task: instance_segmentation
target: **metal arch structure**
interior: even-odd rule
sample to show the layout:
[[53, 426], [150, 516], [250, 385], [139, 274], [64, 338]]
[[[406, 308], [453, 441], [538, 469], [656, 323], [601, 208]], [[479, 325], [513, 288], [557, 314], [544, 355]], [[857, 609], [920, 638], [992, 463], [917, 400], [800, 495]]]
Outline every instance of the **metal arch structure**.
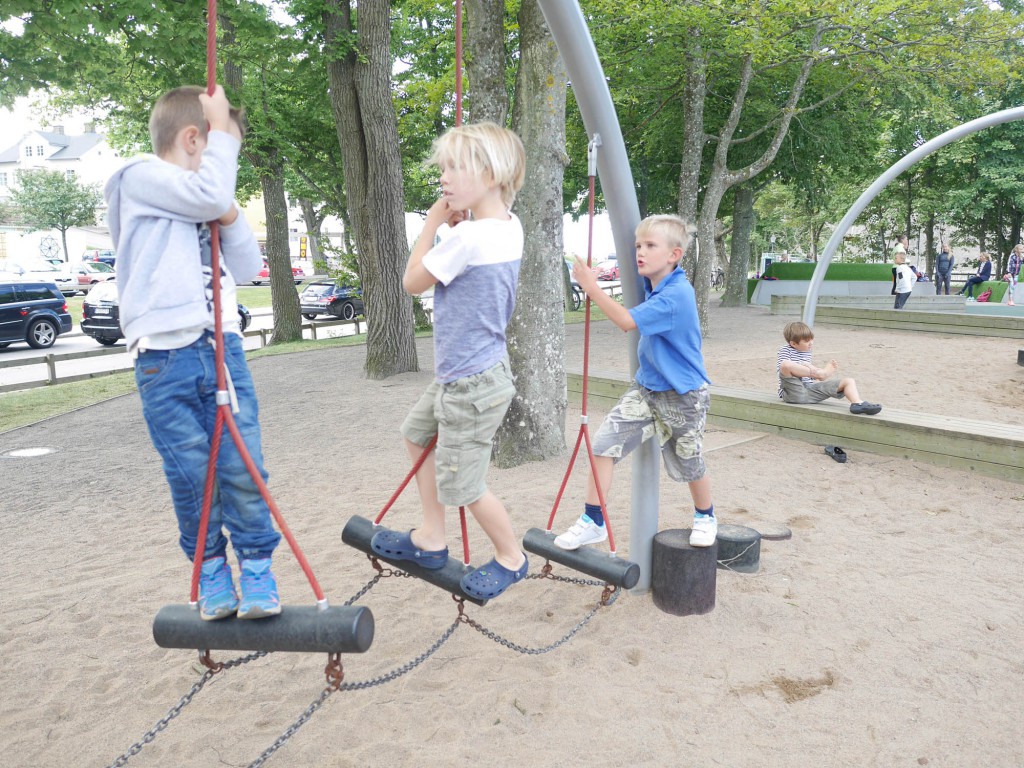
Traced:
[[[621, 131], [602, 66], [587, 25], [577, 0], [538, 0], [549, 29], [564, 62], [588, 136], [598, 136], [601, 144], [597, 154], [597, 167], [611, 225], [617, 255], [624, 256], [634, 253], [636, 225], [641, 221], [636, 190]], [[647, 440], [634, 454], [632, 465], [630, 559], [640, 567], [640, 575], [635, 590], [646, 591], [650, 585], [652, 544], [658, 528], [659, 453], [656, 441]], [[633, 258], [619, 258], [620, 276], [625, 307], [634, 307], [644, 299], [643, 287]], [[636, 330], [629, 334], [630, 373], [635, 373], [638, 366], [637, 347], [639, 336]]]
[[1008, 122], [1024, 120], [1024, 107], [1013, 107], [970, 121], [932, 138], [894, 164], [873, 183], [857, 200], [842, 219], [829, 240], [814, 270], [804, 305], [803, 320], [808, 326], [813, 326], [820, 289], [828, 267], [846, 233], [863, 211], [882, 190], [905, 170], [946, 145], [979, 131]]

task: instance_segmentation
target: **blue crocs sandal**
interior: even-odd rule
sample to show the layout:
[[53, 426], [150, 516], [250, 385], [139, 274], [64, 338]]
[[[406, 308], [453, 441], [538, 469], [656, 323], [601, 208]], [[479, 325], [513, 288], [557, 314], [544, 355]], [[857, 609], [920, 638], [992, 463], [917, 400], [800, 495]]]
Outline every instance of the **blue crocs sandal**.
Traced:
[[461, 580], [462, 590], [468, 595], [477, 599], [486, 600], [498, 597], [514, 583], [523, 579], [528, 571], [528, 559], [524, 559], [523, 565], [517, 571], [512, 571], [498, 563], [495, 558], [491, 561], [465, 575]]
[[411, 538], [412, 530], [402, 533], [384, 529], [375, 533], [371, 539], [370, 545], [374, 552], [386, 558], [393, 560], [411, 561], [426, 569], [433, 570], [444, 568], [448, 559], [448, 547], [435, 551], [428, 551], [420, 549], [413, 543]]

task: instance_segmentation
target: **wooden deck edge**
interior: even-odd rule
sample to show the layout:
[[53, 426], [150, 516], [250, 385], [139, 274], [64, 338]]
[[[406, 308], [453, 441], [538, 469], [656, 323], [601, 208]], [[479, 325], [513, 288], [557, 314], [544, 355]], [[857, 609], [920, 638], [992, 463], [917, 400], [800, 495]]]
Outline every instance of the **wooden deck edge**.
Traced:
[[[742, 390], [712, 388], [711, 422], [719, 425], [772, 433], [817, 444], [834, 444], [878, 454], [912, 459], [940, 466], [964, 469], [1024, 484], [1024, 431], [989, 422], [941, 419], [930, 425], [927, 415], [889, 411], [885, 416], [856, 416], [833, 404], [805, 405], [787, 404], [758, 392], [745, 397]], [[588, 390], [590, 403], [609, 409], [628, 388], [629, 378], [623, 374], [603, 372], [601, 376], [591, 375]], [[581, 396], [582, 384], [580, 371], [567, 370], [568, 396], [578, 403]]]

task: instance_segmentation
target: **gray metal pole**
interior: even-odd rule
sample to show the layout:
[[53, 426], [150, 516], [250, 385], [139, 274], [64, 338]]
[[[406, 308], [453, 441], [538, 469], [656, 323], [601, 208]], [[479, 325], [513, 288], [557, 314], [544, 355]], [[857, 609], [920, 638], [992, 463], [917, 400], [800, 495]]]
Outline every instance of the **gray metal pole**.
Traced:
[[[574, 0], [538, 0], [553, 38], [565, 63], [588, 136], [599, 135], [601, 145], [597, 158], [598, 172], [611, 224], [619, 265], [625, 307], [637, 306], [645, 297], [634, 259], [635, 232], [640, 216], [635, 187], [618, 120], [599, 58], [578, 2]], [[658, 489], [659, 457], [655, 440], [648, 441], [634, 454], [631, 497], [632, 506], [630, 559], [640, 566], [641, 574], [635, 590], [646, 591], [650, 584], [652, 542], [658, 527]], [[635, 331], [630, 334], [630, 371], [634, 374], [638, 366], [637, 345], [640, 335]]]
[[995, 125], [1024, 119], [1024, 107], [1016, 107], [991, 114], [956, 127], [924, 143], [893, 165], [874, 182], [858, 199], [843, 218], [831, 236], [815, 268], [805, 301], [803, 317], [804, 322], [813, 327], [817, 302], [826, 271], [848, 230], [867, 206], [882, 190], [905, 170], [920, 160], [952, 142]]

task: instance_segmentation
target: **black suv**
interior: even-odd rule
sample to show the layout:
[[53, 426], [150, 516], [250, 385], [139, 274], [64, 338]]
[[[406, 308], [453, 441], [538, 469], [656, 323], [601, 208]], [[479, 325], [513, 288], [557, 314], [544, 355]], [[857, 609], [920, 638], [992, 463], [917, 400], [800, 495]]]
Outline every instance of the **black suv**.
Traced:
[[326, 314], [345, 320], [353, 320], [357, 315], [364, 313], [364, 305], [361, 295], [361, 291], [357, 288], [337, 285], [334, 280], [318, 280], [309, 283], [300, 294], [300, 311], [307, 319], [314, 320], [318, 314]]
[[[117, 287], [115, 281], [109, 280], [95, 285], [83, 301], [83, 313], [80, 325], [81, 331], [107, 347], [125, 337], [120, 325]], [[238, 304], [239, 326], [243, 334], [251, 322], [250, 311], [243, 304]]]
[[26, 342], [34, 348], [41, 349], [52, 347], [59, 334], [71, 332], [72, 322], [65, 298], [55, 284], [41, 281], [0, 281], [0, 348], [4, 348], [13, 343]]

